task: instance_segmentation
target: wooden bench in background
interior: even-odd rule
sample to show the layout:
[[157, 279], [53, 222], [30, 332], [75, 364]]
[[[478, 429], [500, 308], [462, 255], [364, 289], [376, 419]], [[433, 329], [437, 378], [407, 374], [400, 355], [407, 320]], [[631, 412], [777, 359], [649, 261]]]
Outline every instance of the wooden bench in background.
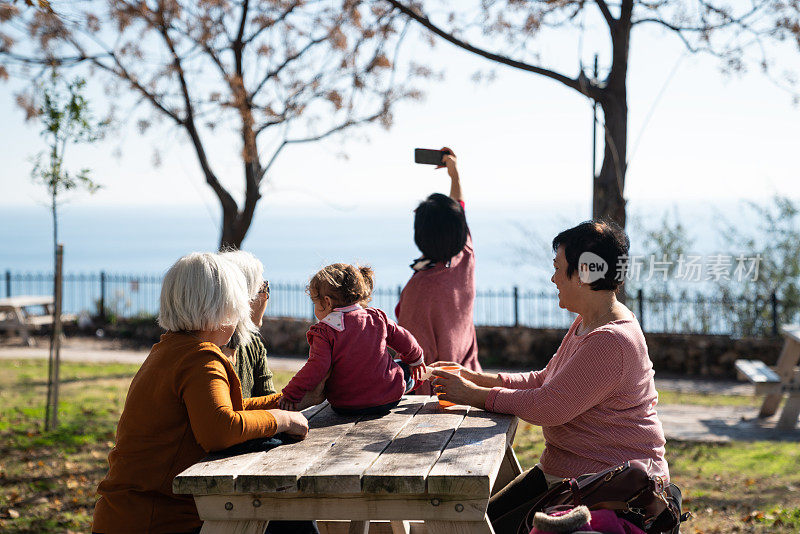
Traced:
[[756, 385], [756, 395], [766, 395], [758, 416], [762, 418], [770, 417], [776, 413], [785, 394], [789, 394], [776, 426], [784, 430], [790, 430], [795, 428], [800, 410], [800, 372], [796, 367], [800, 358], [800, 325], [786, 325], [781, 328], [785, 341], [779, 359], [774, 369], [767, 366], [762, 360], [737, 360], [735, 364], [739, 377], [747, 380]]
[[[21, 337], [24, 344], [33, 345], [31, 334], [39, 328], [53, 323], [53, 310], [54, 300], [53, 296], [18, 296], [0, 299], [0, 328], [11, 333], [17, 332]], [[62, 314], [62, 322], [76, 321], [76, 315]]]

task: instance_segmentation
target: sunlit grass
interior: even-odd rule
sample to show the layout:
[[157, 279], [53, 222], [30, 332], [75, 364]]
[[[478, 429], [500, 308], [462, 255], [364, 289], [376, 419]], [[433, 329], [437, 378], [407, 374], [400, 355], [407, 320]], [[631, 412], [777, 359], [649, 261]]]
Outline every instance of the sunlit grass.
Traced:
[[[61, 426], [54, 432], [42, 432], [41, 425], [44, 413], [46, 361], [0, 361], [0, 532], [88, 532], [95, 500], [95, 488], [107, 471], [107, 454], [112, 446], [117, 422], [131, 378], [137, 369], [137, 365], [63, 362], [59, 415]], [[682, 532], [799, 532], [800, 525], [800, 446], [789, 442], [732, 442], [725, 445], [669, 441], [666, 447], [673, 480], [683, 489], [685, 509], [694, 512], [695, 518], [682, 528]], [[523, 467], [528, 468], [536, 464], [544, 447], [541, 428], [521, 422], [513, 446]], [[660, 404], [731, 405], [754, 406], [760, 399], [722, 395], [702, 395], [661, 391]], [[279, 391], [294, 373], [279, 370], [273, 378]]]

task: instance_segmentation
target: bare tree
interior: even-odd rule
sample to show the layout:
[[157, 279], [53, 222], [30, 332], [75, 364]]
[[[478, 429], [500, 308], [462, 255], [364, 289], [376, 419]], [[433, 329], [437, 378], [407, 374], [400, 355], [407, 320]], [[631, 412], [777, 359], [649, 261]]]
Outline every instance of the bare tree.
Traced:
[[[796, 0], [745, 0], [734, 7], [721, 0], [620, 0], [614, 3], [603, 0], [586, 1], [582, 0], [481, 0], [475, 10], [452, 10], [443, 1], [409, 2], [397, 0], [375, 0], [380, 4], [387, 3], [441, 38], [465, 50], [494, 62], [549, 78], [585, 96], [603, 108], [605, 149], [601, 169], [593, 179], [593, 216], [610, 218], [624, 227], [626, 222], [624, 191], [627, 163], [628, 116], [627, 81], [632, 31], [636, 26], [655, 25], [676, 36], [690, 53], [708, 53], [720, 59], [724, 70], [743, 71], [748, 64], [754, 64], [797, 97], [792, 73], [777, 72], [778, 66], [771, 61], [771, 46], [786, 41], [800, 48], [800, 2]], [[583, 64], [576, 65], [577, 75], [568, 75], [539, 65], [539, 57], [532, 48], [541, 30], [556, 28], [570, 29], [580, 38], [582, 16], [591, 9], [608, 29], [610, 64], [604, 79], [592, 79], [584, 71]], [[515, 50], [514, 54], [491, 52], [499, 41], [505, 50]], [[435, 10], [441, 14], [435, 23], [428, 14]]]
[[[347, 0], [340, 4], [322, 0], [202, 0], [198, 2], [173, 0], [95, 0], [84, 2], [48, 2], [48, 9], [28, 9], [0, 2], [0, 78], [37, 75], [37, 67], [71, 68], [83, 65], [132, 93], [151, 112], [137, 121], [142, 131], [159, 119], [166, 119], [182, 131], [191, 144], [204, 179], [217, 196], [222, 208], [220, 247], [240, 246], [249, 228], [271, 168], [279, 154], [289, 145], [316, 141], [366, 123], [377, 122], [390, 127], [392, 105], [402, 99], [418, 97], [418, 93], [407, 86], [415, 71], [402, 72], [402, 82], [395, 81], [396, 53], [404, 34], [400, 25], [408, 22], [388, 6], [378, 6]], [[243, 196], [224, 186], [220, 168], [211, 161], [210, 138], [219, 138], [220, 132], [234, 133], [241, 146]], [[19, 102], [26, 107], [30, 99], [20, 95]]]

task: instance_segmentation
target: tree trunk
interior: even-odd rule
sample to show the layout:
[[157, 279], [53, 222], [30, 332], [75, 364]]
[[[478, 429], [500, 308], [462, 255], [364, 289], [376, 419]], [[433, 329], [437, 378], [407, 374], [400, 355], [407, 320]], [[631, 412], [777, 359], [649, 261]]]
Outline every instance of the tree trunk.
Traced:
[[[627, 81], [633, 0], [621, 0], [619, 19], [610, 25], [612, 48], [612, 62], [603, 93], [599, 101], [603, 110], [605, 126], [603, 132], [605, 144], [603, 161], [599, 175], [595, 176], [593, 184], [593, 218], [611, 220], [624, 229], [626, 225], [626, 202], [624, 196], [624, 190], [627, 167], [627, 120], [628, 116], [627, 95]], [[622, 303], [627, 302], [625, 284], [616, 296]], [[619, 266], [610, 266], [616, 270]]]
[[600, 172], [594, 179], [593, 186], [593, 219], [608, 219], [614, 221], [624, 229], [626, 224], [626, 202], [623, 195], [624, 191], [626, 168], [627, 122], [628, 110], [624, 91], [622, 95], [610, 94], [601, 104], [604, 113], [605, 125], [604, 135], [605, 145], [603, 161]]
[[627, 120], [628, 116], [627, 97], [627, 76], [633, 5], [633, 0], [622, 0], [620, 7], [620, 17], [610, 27], [612, 46], [612, 62], [603, 93], [599, 101], [604, 113], [605, 127], [603, 131], [605, 143], [603, 162], [599, 175], [595, 176], [593, 187], [593, 219], [605, 218], [614, 221], [624, 229], [626, 224], [624, 190], [627, 162]]
[[239, 249], [250, 228], [258, 201], [261, 197], [258, 186], [260, 173], [260, 163], [257, 158], [255, 162], [249, 163], [245, 162], [244, 167], [246, 186], [244, 208], [240, 211], [234, 202], [231, 207], [222, 206], [222, 230], [220, 238], [219, 249]]
[[251, 225], [254, 208], [248, 214], [247, 209], [243, 212], [237, 209], [231, 210], [226, 210], [223, 207], [222, 222], [222, 230], [220, 238], [219, 247], [219, 251], [232, 249], [236, 250], [240, 249], [243, 241]]

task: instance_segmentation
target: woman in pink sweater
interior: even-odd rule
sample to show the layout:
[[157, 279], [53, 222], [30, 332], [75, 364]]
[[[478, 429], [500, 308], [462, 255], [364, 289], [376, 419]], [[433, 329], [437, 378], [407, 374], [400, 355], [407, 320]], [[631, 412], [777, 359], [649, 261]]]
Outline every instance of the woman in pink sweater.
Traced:
[[[475, 296], [475, 258], [472, 241], [464, 213], [464, 201], [455, 156], [450, 149], [443, 149], [449, 152], [442, 158], [451, 181], [450, 195], [432, 194], [415, 209], [414, 240], [422, 255], [410, 265], [414, 272], [402, 291], [395, 313], [399, 324], [409, 330], [419, 342], [424, 352], [427, 365], [442, 360], [452, 360], [470, 370], [481, 372], [473, 316], [473, 307]], [[431, 386], [426, 382], [416, 393], [431, 395]]]
[[462, 370], [460, 377], [435, 369], [434, 389], [444, 392], [441, 399], [503, 413], [509, 413], [542, 427], [546, 445], [539, 464], [521, 475], [492, 498], [487, 512], [496, 532], [515, 531], [537, 495], [543, 493], [550, 484], [563, 478], [597, 472], [632, 459], [650, 460], [653, 470], [668, 478], [664, 434], [655, 409], [658, 397], [653, 380], [654, 373], [641, 327], [632, 312], [615, 298], [626, 273], [616, 271], [628, 255], [629, 241], [623, 230], [614, 223], [588, 221], [561, 233], [552, 241], [555, 254], [552, 282], [557, 286], [560, 307], [578, 314], [556, 353], [543, 370], [526, 373], [505, 373], [493, 374]]
[[[373, 271], [368, 267], [356, 267], [346, 264], [333, 264], [322, 269], [311, 279], [308, 288], [319, 322], [311, 327], [307, 334], [310, 349], [308, 361], [284, 388], [280, 406], [284, 409], [294, 410], [308, 393], [324, 388], [324, 394], [334, 411], [343, 415], [366, 414], [384, 414], [397, 405], [402, 396], [421, 382], [425, 368], [422, 349], [410, 333], [387, 318], [382, 310], [363, 306], [370, 298], [373, 287]], [[394, 349], [400, 358], [400, 365], [391, 358], [387, 347]]]

